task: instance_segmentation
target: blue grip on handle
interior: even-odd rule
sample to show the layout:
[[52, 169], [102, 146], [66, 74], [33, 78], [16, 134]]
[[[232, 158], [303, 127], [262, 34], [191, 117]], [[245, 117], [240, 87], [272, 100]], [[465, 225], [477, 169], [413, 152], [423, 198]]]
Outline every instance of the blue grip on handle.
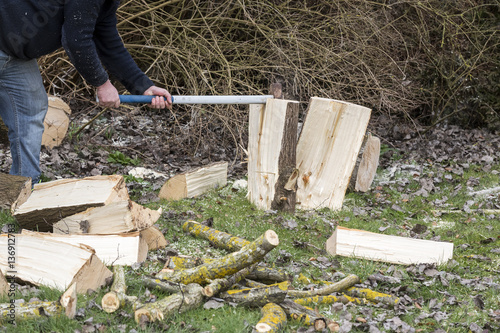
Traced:
[[[155, 97], [156, 96], [142, 95], [119, 95], [120, 101], [122, 103], [134, 103], [147, 104], [151, 103], [153, 97]], [[174, 99], [172, 95], [172, 103]]]

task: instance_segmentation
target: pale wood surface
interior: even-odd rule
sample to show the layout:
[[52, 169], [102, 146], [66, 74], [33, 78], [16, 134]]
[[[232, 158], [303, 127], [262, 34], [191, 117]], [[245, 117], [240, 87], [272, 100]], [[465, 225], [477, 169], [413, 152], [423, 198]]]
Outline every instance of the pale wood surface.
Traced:
[[380, 150], [380, 138], [374, 137], [371, 133], [367, 133], [363, 142], [356, 164], [352, 173], [349, 185], [349, 190], [353, 191], [366, 192], [370, 189], [371, 185], [376, 174], [379, 162]]
[[65, 137], [70, 123], [69, 116], [71, 112], [69, 105], [59, 98], [54, 96], [48, 96], [48, 101], [49, 105], [47, 113], [44, 120], [44, 132], [42, 138], [42, 144], [48, 148], [52, 148], [60, 145]]
[[[296, 104], [296, 101], [273, 99], [269, 99], [265, 105], [259, 105], [251, 104], [249, 111], [248, 175], [248, 199], [259, 208], [266, 210], [270, 209], [276, 194], [276, 187], [280, 174], [280, 155], [283, 148], [283, 142], [285, 135], [285, 129], [287, 122], [287, 114], [290, 115], [289, 108], [290, 104]], [[286, 179], [283, 185], [284, 186], [288, 179]], [[296, 126], [294, 134], [296, 137]]]
[[[17, 249], [15, 266], [16, 278], [38, 285], [44, 285], [61, 290], [65, 290], [72, 282], [77, 282], [77, 293], [86, 292], [88, 288], [96, 290], [105, 283], [105, 279], [111, 276], [112, 274], [89, 247], [83, 245], [77, 246], [36, 235], [31, 235], [16, 234], [15, 240]], [[0, 270], [5, 274], [9, 275], [9, 269], [7, 256], [0, 256]], [[0, 248], [7, 248], [8, 238], [5, 233], [0, 236]]]
[[148, 246], [148, 250], [150, 251], [165, 248], [168, 244], [168, 242], [162, 232], [156, 226], [152, 226], [152, 227], [140, 231], [140, 233], [141, 237], [145, 240]]
[[60, 234], [118, 234], [138, 230], [149, 229], [160, 217], [160, 212], [142, 206], [130, 200], [123, 200], [110, 203], [104, 206], [90, 208], [82, 212], [67, 217], [53, 224], [53, 232]]
[[65, 313], [68, 318], [73, 319], [76, 313], [77, 297], [77, 293], [76, 282], [73, 282], [68, 288], [62, 295], [59, 301], [61, 305], [65, 310]]
[[306, 119], [304, 123], [297, 147], [297, 169], [299, 170], [297, 196], [297, 202], [302, 209], [313, 209], [326, 207], [334, 210], [341, 209], [345, 194], [368, 123], [372, 111], [368, 108], [350, 103], [323, 98], [313, 97], [310, 102]]
[[78, 246], [81, 244], [87, 245], [93, 249], [100, 260], [106, 265], [131, 265], [138, 262], [143, 262], [146, 258], [148, 249], [146, 241], [140, 238], [140, 232], [133, 232], [124, 234], [112, 235], [87, 235], [79, 234], [67, 235], [47, 233], [42, 233], [23, 230], [22, 235], [34, 235], [49, 240], [54, 240]]
[[205, 166], [179, 174], [167, 180], [159, 192], [159, 197], [168, 200], [178, 200], [184, 198], [190, 198], [195, 197], [215, 188], [227, 185], [227, 172], [228, 162], [217, 162], [209, 165]]
[[332, 255], [349, 256], [377, 261], [382, 261], [391, 263], [408, 265], [412, 264], [429, 263], [443, 264], [453, 257], [453, 243], [439, 242], [395, 236], [378, 234], [361, 230], [337, 227], [333, 234], [326, 242], [326, 250]]
[[1, 173], [0, 174], [0, 209], [7, 209], [13, 211], [19, 206], [23, 204], [27, 200], [31, 193], [31, 178]]
[[122, 176], [116, 175], [109, 176], [96, 176], [79, 179], [63, 179], [44, 183], [36, 184], [32, 193], [26, 202], [21, 205], [15, 210], [13, 214], [22, 228], [43, 231], [52, 231], [52, 224], [67, 216], [83, 211], [91, 207], [103, 206], [115, 201], [128, 200], [128, 193]]

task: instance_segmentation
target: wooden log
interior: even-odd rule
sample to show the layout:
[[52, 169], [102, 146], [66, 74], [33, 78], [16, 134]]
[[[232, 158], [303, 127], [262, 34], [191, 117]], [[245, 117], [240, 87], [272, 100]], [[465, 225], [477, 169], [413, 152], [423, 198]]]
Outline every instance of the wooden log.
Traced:
[[228, 162], [218, 162], [200, 168], [179, 174], [167, 180], [159, 192], [159, 197], [168, 200], [177, 200], [185, 198], [191, 198], [202, 194], [212, 189], [225, 186], [227, 183], [227, 172]]
[[263, 259], [266, 254], [279, 244], [279, 240], [277, 235], [273, 230], [268, 230], [254, 241], [243, 247], [240, 251], [231, 253], [217, 260], [216, 262], [204, 264], [191, 269], [187, 269], [173, 272], [165, 272], [156, 276], [173, 282], [180, 282], [185, 284], [194, 283], [205, 284], [214, 279], [231, 275], [242, 269], [251, 265]]
[[244, 246], [249, 244], [249, 241], [241, 238], [203, 225], [195, 221], [186, 221], [183, 225], [183, 231], [195, 237], [208, 240], [212, 244], [216, 247], [232, 252], [240, 250]]
[[256, 264], [253, 265], [240, 270], [234, 274], [228, 277], [224, 278], [215, 279], [211, 281], [208, 285], [204, 287], [203, 291], [203, 295], [207, 297], [212, 297], [222, 292], [227, 290], [244, 279], [255, 268]]
[[363, 298], [374, 303], [380, 303], [385, 304], [391, 307], [393, 307], [399, 303], [399, 298], [395, 296], [387, 294], [374, 291], [366, 288], [350, 287], [343, 292], [349, 296], [359, 298]]
[[165, 319], [170, 316], [190, 310], [200, 306], [203, 300], [202, 291], [203, 288], [197, 284], [189, 284], [185, 293], [178, 293], [164, 298], [155, 302], [144, 304], [144, 306], [136, 310], [134, 316], [137, 323], [144, 322], [152, 322]]
[[440, 242], [387, 235], [378, 234], [361, 230], [345, 228], [338, 226], [326, 243], [326, 250], [332, 255], [338, 255], [392, 263], [409, 265], [410, 264], [430, 263], [441, 264], [446, 262], [453, 257], [453, 243]]
[[119, 234], [139, 230], [144, 230], [151, 227], [160, 217], [160, 212], [142, 206], [130, 200], [119, 200], [121, 201], [112, 202], [103, 206], [90, 208], [64, 218], [53, 224], [52, 228], [54, 233], [61, 234]]
[[27, 177], [5, 174], [0, 172], [0, 209], [7, 209], [12, 212], [19, 206], [23, 204], [27, 200], [31, 193], [31, 178]]
[[269, 99], [265, 105], [250, 105], [249, 116], [248, 172], [248, 199], [260, 209], [268, 210], [272, 208], [282, 211], [295, 212], [296, 192], [296, 150], [297, 144], [298, 102], [294, 101], [278, 99]]
[[312, 326], [318, 331], [322, 331], [331, 321], [318, 313], [317, 311], [313, 309], [296, 303], [291, 300], [287, 299], [280, 303], [279, 304], [285, 312], [291, 319], [300, 323], [307, 326]]
[[0, 297], [7, 295], [9, 291], [9, 284], [2, 272], [0, 269]]
[[36, 184], [32, 193], [26, 202], [16, 208], [13, 214], [19, 224], [22, 228], [43, 231], [52, 231], [52, 225], [63, 218], [80, 212], [92, 207], [104, 206], [116, 201], [128, 200], [128, 193], [122, 176], [113, 175], [111, 176], [96, 176], [79, 179], [63, 179], [44, 183]]
[[341, 209], [345, 194], [367, 127], [370, 116], [371, 110], [365, 107], [345, 102], [323, 98], [313, 97], [310, 101], [305, 122], [297, 146], [297, 161], [298, 177], [297, 200], [301, 209], [314, 209], [326, 207], [335, 210]]
[[52, 148], [60, 145], [65, 137], [70, 123], [69, 115], [71, 114], [71, 110], [68, 104], [67, 104], [61, 99], [57, 97], [48, 95], [48, 109], [44, 121], [44, 131], [42, 137], [42, 145], [48, 148]]
[[261, 310], [262, 317], [255, 327], [256, 332], [261, 333], [277, 333], [282, 331], [286, 327], [287, 321], [286, 313], [284, 311], [280, 306], [274, 303], [267, 303]]
[[306, 306], [310, 306], [314, 305], [316, 306], [321, 305], [325, 305], [337, 303], [341, 303], [346, 304], [351, 303], [357, 305], [366, 305], [371, 304], [366, 299], [362, 298], [351, 297], [346, 295], [337, 296], [333, 295], [327, 295], [323, 296], [315, 296], [303, 298], [295, 299], [293, 300], [298, 304]]
[[380, 139], [373, 136], [370, 132], [365, 136], [361, 146], [355, 166], [351, 175], [348, 187], [348, 191], [367, 192], [370, 188], [376, 174], [379, 162], [380, 150]]
[[289, 285], [288, 281], [279, 283], [263, 287], [241, 289], [235, 290], [232, 289], [219, 294], [219, 297], [229, 302], [236, 303], [240, 306], [253, 307], [261, 307], [269, 303], [282, 303], [287, 295]]
[[187, 292], [186, 287], [186, 285], [182, 283], [176, 283], [166, 280], [155, 278], [144, 276], [146, 277], [142, 277], [142, 281], [146, 287], [163, 291], [169, 293], [175, 293], [180, 292], [182, 293]]
[[36, 301], [20, 303], [21, 304], [8, 303], [0, 304], [0, 322], [9, 322], [14, 324], [17, 320], [38, 319], [45, 317], [53, 317], [65, 315], [70, 319], [73, 319], [76, 313], [77, 296], [74, 282], [62, 295], [59, 301]]
[[[78, 293], [83, 293], [90, 289], [96, 290], [106, 283], [106, 279], [113, 275], [96, 255], [94, 250], [85, 245], [78, 246], [31, 234], [15, 234], [15, 245], [18, 250], [15, 262], [15, 269], [13, 273], [8, 256], [0, 256], [0, 270], [7, 276], [14, 276], [19, 279], [36, 285], [44, 285], [55, 289], [63, 290], [72, 283], [76, 283]], [[8, 237], [5, 233], [0, 238], [0, 248], [7, 249]]]
[[154, 226], [152, 226], [148, 228], [140, 231], [141, 238], [143, 238], [146, 242], [148, 246], [148, 250], [151, 251], [160, 249], [164, 248], [169, 244], [162, 232], [160, 231], [158, 227]]
[[127, 288], [125, 277], [124, 266], [116, 265], [114, 267], [113, 282], [111, 286], [110, 291], [103, 296], [101, 303], [103, 310], [108, 313], [112, 313], [119, 309], [127, 304], [132, 305], [134, 310], [142, 305], [138, 300], [137, 296], [130, 296], [126, 294]]
[[341, 291], [350, 287], [357, 283], [361, 282], [360, 281], [359, 277], [355, 275], [350, 275], [338, 282], [328, 285], [324, 287], [312, 290], [303, 291], [297, 290], [290, 290], [287, 295], [293, 298], [299, 298], [310, 297], [318, 295], [328, 295], [337, 292]]
[[70, 244], [77, 246], [83, 244], [93, 249], [98, 258], [106, 265], [130, 265], [143, 262], [147, 258], [148, 247], [146, 241], [141, 238], [139, 232], [133, 232], [124, 234], [112, 235], [64, 235], [48, 233], [41, 233], [25, 230], [21, 231], [23, 235], [33, 235], [42, 239], [53, 240]]

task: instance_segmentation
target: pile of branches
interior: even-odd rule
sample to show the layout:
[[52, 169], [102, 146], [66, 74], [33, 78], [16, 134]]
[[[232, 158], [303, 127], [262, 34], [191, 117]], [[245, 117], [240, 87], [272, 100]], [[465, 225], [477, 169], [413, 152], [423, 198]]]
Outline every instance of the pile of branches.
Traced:
[[[500, 5], [491, 1], [473, 0], [444, 1], [440, 0], [388, 0], [366, 1], [319, 0], [285, 1], [267, 0], [245, 1], [128, 0], [122, 2], [118, 15], [118, 28], [127, 47], [142, 69], [160, 85], [165, 86], [175, 95], [267, 94], [272, 82], [281, 82], [289, 98], [302, 101], [304, 110], [311, 95], [353, 102], [392, 116], [399, 115], [428, 125], [448, 120], [471, 126], [493, 124], [499, 118], [500, 106], [499, 96], [500, 34], [498, 28], [500, 20]], [[184, 108], [176, 107], [176, 119], [199, 135], [221, 127], [220, 136], [244, 145], [246, 109], [233, 106], [203, 107], [190, 106]], [[41, 59], [42, 72], [49, 92], [63, 95], [87, 93], [93, 91], [84, 84], [65, 56], [63, 50]]]

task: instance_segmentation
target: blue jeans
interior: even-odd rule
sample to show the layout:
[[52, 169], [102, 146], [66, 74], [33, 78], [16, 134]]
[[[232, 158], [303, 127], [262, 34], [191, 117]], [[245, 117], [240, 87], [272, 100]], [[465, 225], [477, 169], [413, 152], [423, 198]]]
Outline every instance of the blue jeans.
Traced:
[[10, 174], [32, 177], [32, 184], [36, 184], [40, 177], [40, 155], [42, 136], [44, 129], [43, 123], [48, 107], [48, 100], [36, 60], [23, 60], [12, 57], [0, 50], [0, 115], [8, 129], [8, 134], [12, 159]]

